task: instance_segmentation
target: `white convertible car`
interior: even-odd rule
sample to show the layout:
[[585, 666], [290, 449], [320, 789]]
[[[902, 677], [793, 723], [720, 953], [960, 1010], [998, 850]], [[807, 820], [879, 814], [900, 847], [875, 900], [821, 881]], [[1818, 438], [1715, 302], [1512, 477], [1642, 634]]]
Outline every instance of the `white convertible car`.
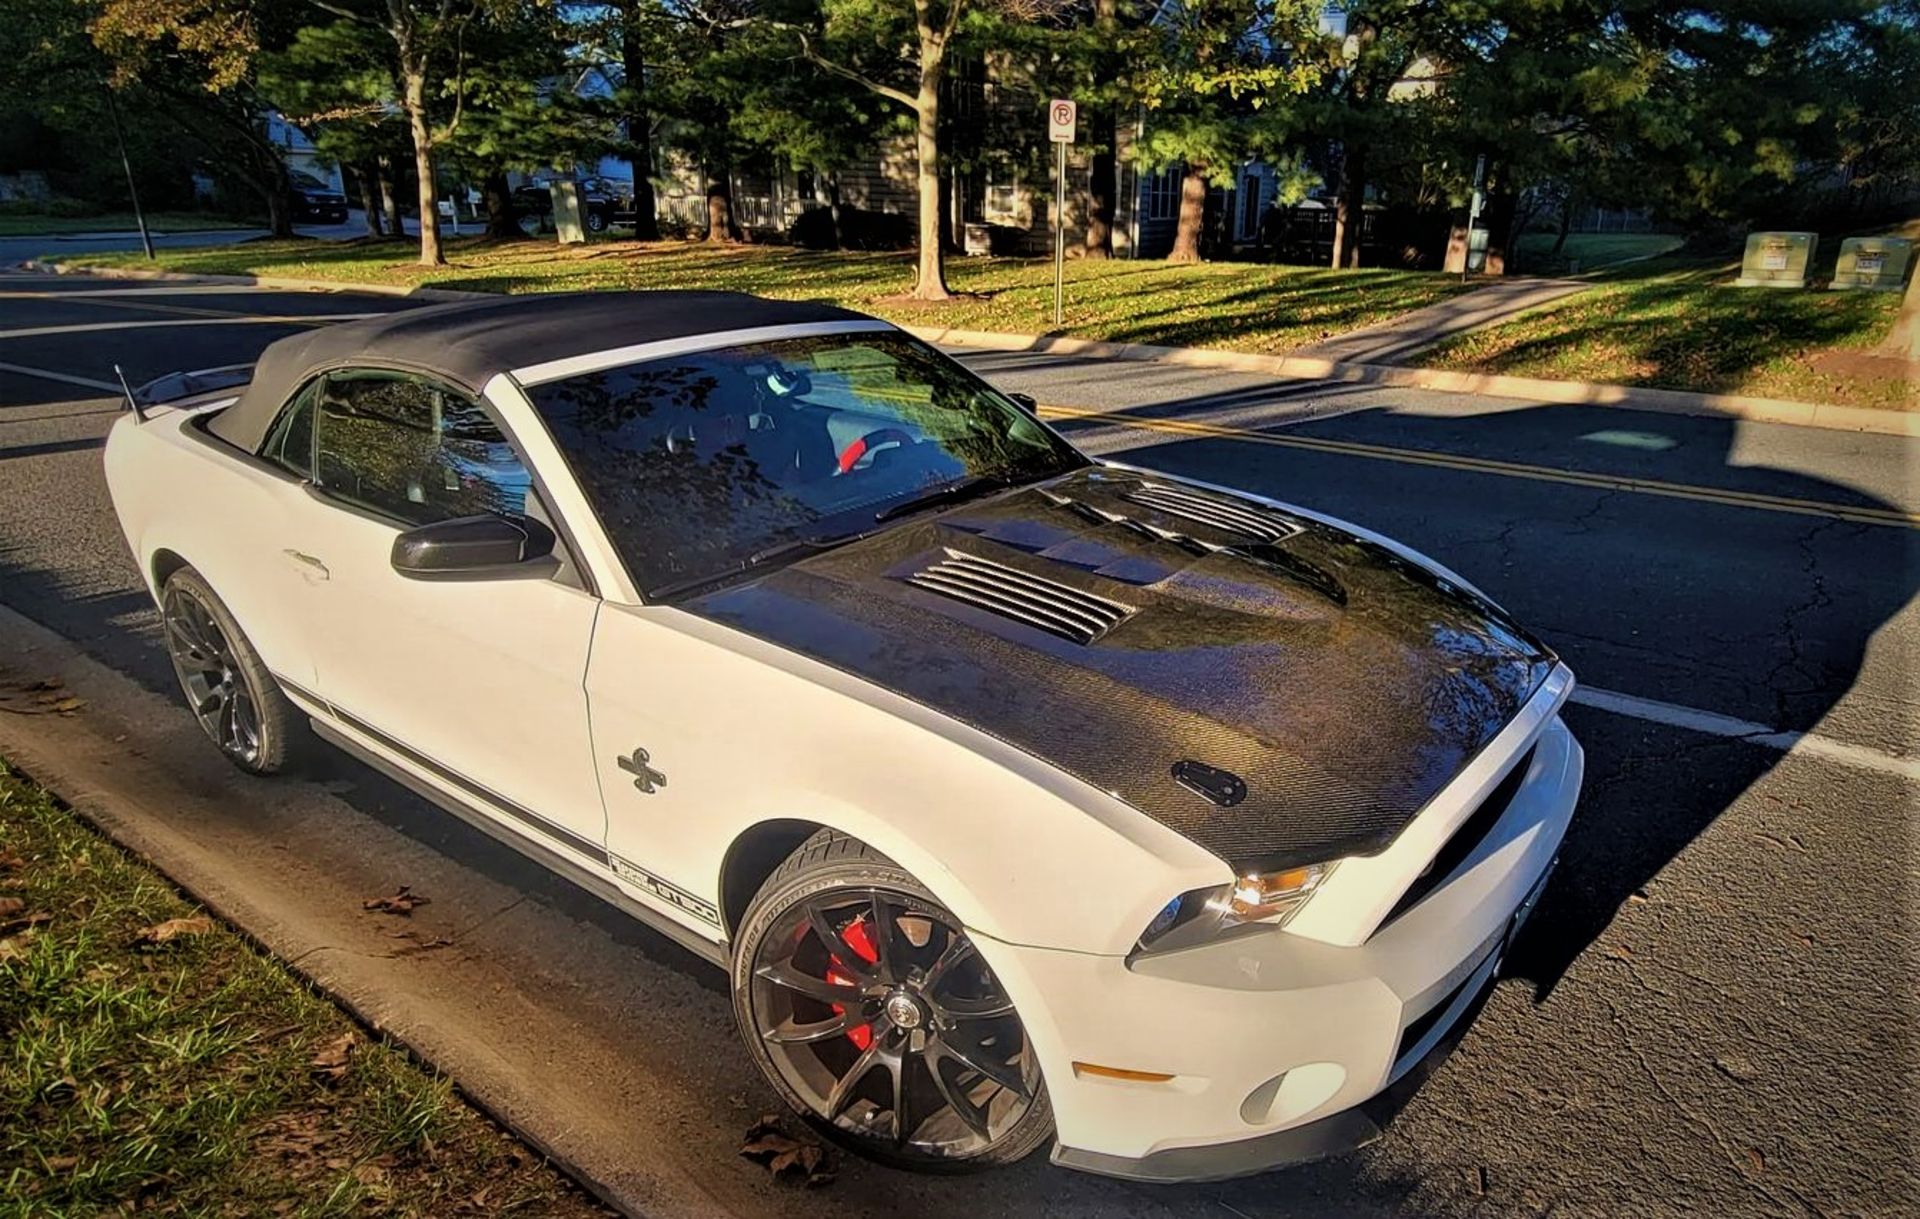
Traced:
[[829, 306], [690, 292], [523, 297], [404, 311], [277, 341], [255, 368], [168, 377], [133, 395], [106, 448], [107, 477], [125, 534], [163, 612], [166, 643], [191, 708], [217, 746], [246, 771], [281, 771], [311, 729], [729, 970], [745, 1049], [784, 1099], [839, 1142], [900, 1167], [947, 1169], [1011, 1162], [1048, 1143], [1058, 1164], [1140, 1180], [1199, 1180], [1248, 1173], [1358, 1145], [1379, 1133], [1376, 1112], [1469, 1018], [1554, 863], [1580, 787], [1584, 755], [1558, 716], [1573, 679], [1552, 653], [1459, 576], [1389, 540], [1300, 508], [1160, 473], [1088, 460], [1011, 397], [892, 325]]

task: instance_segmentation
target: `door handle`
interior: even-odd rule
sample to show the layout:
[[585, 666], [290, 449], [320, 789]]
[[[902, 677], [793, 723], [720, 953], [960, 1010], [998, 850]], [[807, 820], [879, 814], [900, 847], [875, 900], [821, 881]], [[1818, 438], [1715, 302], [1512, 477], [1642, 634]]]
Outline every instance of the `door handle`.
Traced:
[[285, 549], [282, 553], [302, 569], [302, 574], [311, 581], [322, 581], [330, 578], [330, 571], [324, 562], [317, 557], [292, 549]]

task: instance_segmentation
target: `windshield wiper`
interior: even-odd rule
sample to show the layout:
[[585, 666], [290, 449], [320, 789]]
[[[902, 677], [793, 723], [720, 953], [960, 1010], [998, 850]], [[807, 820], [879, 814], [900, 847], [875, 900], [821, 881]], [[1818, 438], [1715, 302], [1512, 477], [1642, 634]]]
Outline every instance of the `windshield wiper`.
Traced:
[[650, 599], [665, 599], [725, 582], [752, 570], [792, 558], [819, 553], [866, 537], [866, 533], [852, 533], [847, 535], [801, 537], [770, 545], [752, 553], [723, 570], [659, 586], [647, 591]]
[[883, 522], [916, 512], [937, 504], [960, 501], [988, 491], [1013, 485], [1017, 481], [1006, 474], [983, 474], [948, 483], [877, 511], [874, 515], [875, 522]]

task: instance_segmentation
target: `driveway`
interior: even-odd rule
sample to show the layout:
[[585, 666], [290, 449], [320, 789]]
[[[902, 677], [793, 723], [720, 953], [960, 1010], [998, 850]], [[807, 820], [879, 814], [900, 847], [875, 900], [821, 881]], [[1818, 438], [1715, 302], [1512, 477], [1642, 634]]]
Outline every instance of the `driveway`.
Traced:
[[[1920, 442], [1894, 438], [1587, 407], [1551, 406], [1043, 356], [980, 352], [968, 360], [1005, 387], [1034, 393], [1090, 452], [1292, 499], [1401, 537], [1474, 579], [1563, 653], [1584, 684], [1568, 719], [1589, 750], [1589, 786], [1555, 879], [1478, 1023], [1372, 1149], [1248, 1182], [1177, 1188], [1133, 1186], [1067, 1173], [1036, 1159], [1002, 1174], [924, 1181], [853, 1162], [824, 1190], [779, 1188], [735, 1154], [743, 1127], [775, 1104], [734, 1042], [723, 978], [684, 953], [343, 758], [320, 785], [236, 783], [177, 712], [151, 609], [113, 522], [100, 473], [99, 444], [118, 407], [105, 392], [117, 360], [131, 378], [250, 359], [270, 339], [336, 315], [405, 307], [395, 300], [0, 276], [0, 603], [63, 637], [126, 742], [95, 744], [145, 755], [102, 781], [148, 794], [142, 843], [217, 889], [224, 910], [258, 912], [314, 975], [350, 990], [361, 1010], [429, 1054], [490, 1105], [638, 1214], [1266, 1216], [1348, 1214], [1898, 1214], [1920, 1209], [1915, 1142], [1920, 770], [1920, 613]], [[353, 899], [413, 882], [435, 898], [410, 929], [442, 950], [387, 952]], [[0, 665], [37, 665], [66, 646], [10, 627], [0, 640], [36, 641], [32, 660], [0, 653]]]

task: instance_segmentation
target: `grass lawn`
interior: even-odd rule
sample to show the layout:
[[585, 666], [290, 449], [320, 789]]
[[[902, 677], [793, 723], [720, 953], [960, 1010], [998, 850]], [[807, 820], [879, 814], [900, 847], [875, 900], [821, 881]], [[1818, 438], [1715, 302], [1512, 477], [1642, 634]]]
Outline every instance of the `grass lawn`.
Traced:
[[[0, 213], [0, 237], [39, 236], [53, 234], [137, 231], [137, 224], [131, 213], [118, 213], [79, 217], [36, 214]], [[173, 233], [261, 227], [258, 223], [189, 212], [182, 213], [163, 212], [150, 214], [146, 218], [152, 233]]]
[[437, 1216], [515, 1214], [573, 1217], [605, 1214], [557, 1172], [465, 1104], [446, 1081], [422, 1070], [396, 1049], [367, 1039], [339, 1010], [177, 893], [171, 886], [0, 763], [0, 1212], [13, 1217], [117, 1214]]
[[[387, 242], [258, 241], [223, 247], [162, 251], [159, 266], [180, 271], [341, 279], [506, 292], [624, 288], [722, 288], [843, 303], [902, 323], [1031, 333], [1052, 331], [1052, 261], [1044, 259], [953, 259], [948, 262], [950, 287], [970, 297], [931, 306], [898, 299], [913, 283], [910, 254], [813, 253], [780, 246], [709, 247], [701, 243], [612, 241], [565, 249], [545, 240], [489, 244], [473, 238], [450, 241], [446, 268], [422, 268], [409, 263], [410, 245]], [[1389, 270], [1344, 271], [1279, 265], [1227, 263], [1178, 266], [1152, 261], [1068, 262], [1064, 332], [1078, 337], [1280, 353], [1441, 300], [1462, 290], [1455, 278], [1439, 274]], [[146, 265], [140, 255], [73, 257], [76, 265]]]
[[1555, 274], [1566, 273], [1568, 260], [1577, 263], [1581, 273], [1589, 272], [1631, 260], [1666, 254], [1682, 245], [1682, 237], [1666, 234], [1601, 233], [1570, 233], [1555, 264], [1548, 261], [1557, 233], [1531, 231], [1521, 235], [1517, 244], [1522, 268], [1528, 273]]
[[1409, 361], [1425, 367], [1711, 392], [1734, 392], [1776, 398], [1885, 408], [1920, 407], [1903, 366], [1868, 351], [1888, 333], [1900, 306], [1898, 294], [1733, 288], [1738, 263], [1663, 258], [1618, 269], [1589, 291], [1504, 323], [1461, 336], [1416, 355]]

